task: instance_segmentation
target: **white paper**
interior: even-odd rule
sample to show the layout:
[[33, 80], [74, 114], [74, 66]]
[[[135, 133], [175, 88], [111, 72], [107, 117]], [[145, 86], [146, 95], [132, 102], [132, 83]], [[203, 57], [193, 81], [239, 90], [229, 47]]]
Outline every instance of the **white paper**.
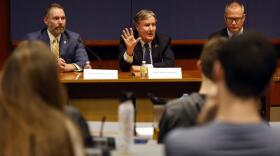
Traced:
[[118, 70], [110, 70], [94, 69], [84, 69], [84, 79], [118, 79]]
[[151, 79], [181, 79], [182, 77], [182, 72], [181, 68], [149, 68], [148, 71], [148, 78]]

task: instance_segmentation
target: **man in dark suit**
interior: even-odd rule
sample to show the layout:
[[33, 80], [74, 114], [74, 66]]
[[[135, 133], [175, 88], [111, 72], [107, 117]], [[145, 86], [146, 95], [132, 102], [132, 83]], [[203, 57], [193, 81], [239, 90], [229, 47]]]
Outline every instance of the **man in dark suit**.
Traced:
[[228, 2], [225, 7], [225, 14], [224, 16], [226, 27], [227, 28], [223, 28], [223, 29], [209, 35], [209, 39], [216, 36], [220, 36], [228, 38], [230, 38], [233, 36], [238, 35], [243, 33], [244, 29], [243, 27], [246, 15], [244, 6], [240, 1], [236, 0], [232, 0]]
[[171, 38], [167, 36], [160, 34], [156, 33], [156, 17], [155, 13], [149, 10], [141, 10], [135, 15], [134, 20], [136, 30], [130, 29], [127, 28], [123, 30], [123, 34], [121, 36], [119, 51], [120, 51], [119, 60], [119, 66], [121, 70], [125, 71], [129, 71], [132, 65], [141, 65], [143, 60], [146, 61], [146, 64], [149, 64], [155, 67], [174, 67], [175, 65], [174, 55], [171, 46]]
[[41, 40], [45, 42], [50, 45], [51, 50], [57, 58], [58, 68], [59, 66], [60, 71], [64, 72], [68, 72], [76, 70], [82, 69], [88, 60], [87, 54], [83, 44], [81, 43], [81, 39], [79, 34], [70, 31], [65, 29], [66, 25], [66, 17], [64, 12], [64, 8], [60, 5], [56, 3], [52, 3], [46, 10], [45, 14], [44, 21], [47, 27], [39, 31], [27, 34], [27, 39], [32, 40]]

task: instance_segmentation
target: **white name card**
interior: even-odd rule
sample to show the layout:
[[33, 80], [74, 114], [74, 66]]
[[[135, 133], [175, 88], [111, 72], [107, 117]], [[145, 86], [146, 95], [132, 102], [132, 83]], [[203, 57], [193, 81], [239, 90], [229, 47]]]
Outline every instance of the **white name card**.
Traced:
[[118, 79], [118, 71], [116, 70], [110, 70], [94, 69], [84, 69], [84, 79]]
[[148, 68], [148, 78], [151, 79], [181, 79], [182, 77], [182, 72], [181, 68]]

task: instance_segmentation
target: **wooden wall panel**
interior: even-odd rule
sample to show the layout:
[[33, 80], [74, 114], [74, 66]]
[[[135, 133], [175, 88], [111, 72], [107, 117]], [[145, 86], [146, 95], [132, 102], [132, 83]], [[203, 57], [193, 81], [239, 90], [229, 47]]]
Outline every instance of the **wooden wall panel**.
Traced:
[[11, 44], [10, 35], [10, 1], [8, 0], [1, 0], [0, 3], [0, 67], [1, 69], [3, 65], [9, 54], [11, 49], [10, 48]]

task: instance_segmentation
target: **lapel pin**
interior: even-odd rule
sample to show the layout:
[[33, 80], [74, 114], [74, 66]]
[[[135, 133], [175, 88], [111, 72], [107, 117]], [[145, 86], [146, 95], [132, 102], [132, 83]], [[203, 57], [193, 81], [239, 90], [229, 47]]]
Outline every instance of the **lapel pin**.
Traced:
[[65, 40], [64, 43], [65, 44], [68, 42]]

